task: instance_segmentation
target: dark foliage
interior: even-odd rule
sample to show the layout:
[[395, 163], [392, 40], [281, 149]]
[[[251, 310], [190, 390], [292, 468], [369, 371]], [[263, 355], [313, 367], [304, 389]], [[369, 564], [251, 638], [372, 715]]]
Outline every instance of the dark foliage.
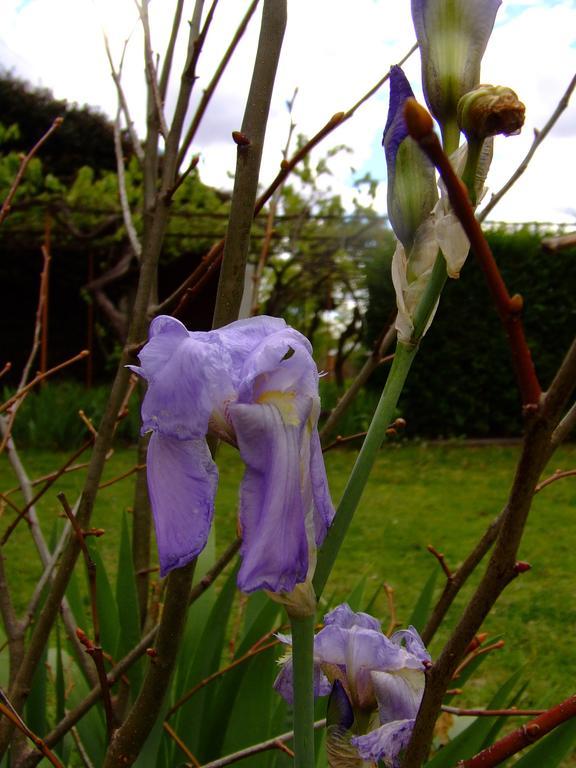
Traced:
[[56, 117], [63, 117], [65, 121], [42, 150], [43, 169], [63, 180], [70, 181], [81, 166], [88, 165], [101, 170], [116, 170], [113, 139], [113, 127], [107, 118], [93, 108], [68, 104], [65, 100], [56, 100], [48, 89], [38, 89], [6, 72], [0, 72], [0, 91], [1, 121], [6, 126], [17, 124], [20, 130], [20, 138], [14, 146], [7, 145], [4, 150], [31, 148], [49, 128]]
[[[434, 323], [423, 341], [400, 402], [400, 409], [408, 423], [407, 434], [413, 436], [512, 436], [522, 432], [521, 405], [514, 379], [508, 345], [497, 315], [490, 301], [484, 278], [474, 258], [470, 256], [458, 281], [448, 280]], [[546, 388], [576, 332], [576, 249], [547, 254], [541, 247], [542, 232], [536, 227], [527, 227], [512, 233], [502, 228], [488, 233], [488, 240], [511, 294], [518, 293], [523, 296], [525, 305], [523, 317], [528, 340], [542, 386]], [[390, 310], [391, 289], [387, 266], [384, 278], [383, 269], [371, 275], [368, 338], [372, 341]], [[382, 377], [377, 374], [372, 385], [382, 385]]]

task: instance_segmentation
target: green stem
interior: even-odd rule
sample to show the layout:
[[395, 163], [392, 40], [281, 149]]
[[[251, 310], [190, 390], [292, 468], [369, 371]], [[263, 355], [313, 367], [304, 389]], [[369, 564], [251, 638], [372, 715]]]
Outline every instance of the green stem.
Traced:
[[314, 703], [313, 680], [313, 646], [315, 622], [315, 614], [304, 618], [290, 617], [292, 634], [293, 678], [294, 700], [294, 768], [314, 768], [315, 764], [314, 749]]
[[395, 414], [396, 406], [408, 374], [409, 370], [418, 348], [418, 344], [410, 345], [399, 342], [388, 378], [367, 434], [349, 479], [335, 517], [322, 548], [319, 552], [313, 583], [317, 596], [322, 593], [344, 538], [361, 497], [386, 432]]
[[441, 127], [442, 141], [445, 153], [449, 156], [458, 149], [460, 142], [460, 130], [455, 118], [447, 121]]

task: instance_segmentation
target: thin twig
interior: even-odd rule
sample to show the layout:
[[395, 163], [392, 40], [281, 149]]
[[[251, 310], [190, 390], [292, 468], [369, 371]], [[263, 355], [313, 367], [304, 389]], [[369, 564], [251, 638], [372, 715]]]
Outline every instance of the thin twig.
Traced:
[[433, 545], [427, 545], [427, 550], [435, 557], [443, 571], [448, 581], [453, 579], [453, 573], [447, 564], [446, 559], [444, 554], [439, 552]]
[[82, 350], [80, 353], [52, 368], [45, 372], [38, 375], [29, 383], [17, 391], [16, 393], [0, 406], [0, 414], [4, 412], [16, 402], [25, 394], [32, 389], [39, 383], [54, 374], [78, 361], [82, 360], [89, 355], [88, 350]]
[[405, 108], [405, 117], [410, 134], [437, 169], [446, 187], [450, 203], [470, 242], [471, 249], [474, 253], [484, 273], [494, 303], [508, 338], [517, 379], [524, 406], [533, 407], [538, 405], [542, 392], [525, 336], [521, 318], [523, 299], [519, 296], [510, 297], [500, 271], [474, 212], [466, 188], [456, 174], [433, 129], [433, 121], [427, 111], [413, 99], [408, 99]]
[[164, 721], [163, 723], [163, 727], [166, 732], [184, 754], [190, 762], [190, 764], [196, 768], [200, 768], [201, 764], [192, 752], [188, 748], [182, 739], [178, 735], [172, 726], [168, 722]]
[[142, 0], [141, 4], [136, 0], [135, 1], [140, 17], [144, 36], [145, 65], [147, 74], [147, 81], [151, 90], [156, 110], [156, 114], [161, 135], [166, 140], [169, 131], [164, 114], [164, 107], [160, 93], [157, 71], [155, 66], [151, 40], [151, 36], [148, 12], [148, 4], [149, 0]]
[[[195, 685], [178, 699], [170, 708], [166, 714], [166, 718], [170, 717], [199, 691], [215, 680], [219, 678], [259, 654], [278, 645], [280, 641], [276, 639], [261, 646], [261, 640], [253, 646], [244, 654], [232, 662], [204, 678]], [[277, 630], [273, 630], [265, 635], [268, 637], [272, 636]]]
[[[181, 145], [178, 156], [178, 166], [181, 165], [194, 139], [197, 130], [203, 118], [207, 108], [222, 76], [257, 7], [259, 0], [252, 0], [229, 45], [210, 82], [204, 91], [186, 134]], [[186, 176], [189, 173], [190, 167], [185, 173], [181, 175], [177, 181], [177, 186], [180, 186]]]
[[[389, 78], [388, 72], [346, 112], [337, 113], [300, 149], [288, 160], [282, 162], [280, 171], [271, 183], [255, 202], [254, 217], [258, 215], [267, 202], [299, 163], [327, 136], [335, 129], [353, 116], [356, 110], [375, 93]], [[191, 276], [169, 297], [160, 304], [149, 311], [153, 315], [168, 311], [176, 301], [180, 301], [176, 314], [183, 311], [190, 297], [190, 292], [195, 280], [200, 279], [204, 272], [203, 268], [200, 273]], [[211, 269], [219, 265], [224, 244], [223, 240], [211, 248], [210, 255], [215, 260], [210, 262]], [[404, 63], [418, 47], [414, 45], [406, 55], [400, 60], [400, 64]], [[182, 163], [183, 157], [179, 157], [178, 163]]]
[[321, 449], [323, 453], [325, 453], [332, 449], [340, 446], [352, 441], [365, 437], [367, 433], [366, 431], [362, 431], [351, 435], [343, 436], [339, 435], [330, 443]]
[[74, 452], [60, 469], [49, 476], [45, 484], [26, 504], [19, 512], [16, 518], [6, 530], [0, 541], [0, 547], [4, 547], [10, 536], [21, 520], [29, 510], [49, 489], [66, 471], [69, 466], [86, 450], [93, 445], [94, 440], [90, 439], [81, 446], [78, 450]]
[[21, 182], [28, 165], [34, 156], [42, 146], [58, 128], [63, 124], [63, 117], [56, 117], [50, 127], [33, 147], [22, 159], [17, 173], [6, 197], [0, 209], [0, 226], [10, 212], [12, 201]]
[[135, 228], [128, 198], [124, 158], [121, 137], [120, 123], [121, 111], [121, 105], [119, 105], [114, 123], [114, 146], [116, 158], [117, 172], [117, 183], [121, 208], [124, 224], [134, 255], [141, 260], [142, 252], [142, 246]]
[[65, 768], [59, 760], [50, 750], [43, 740], [32, 731], [24, 722], [10, 702], [4, 692], [0, 690], [0, 712], [7, 718], [28, 738], [34, 743], [37, 749], [55, 768]]
[[100, 483], [98, 487], [100, 490], [109, 487], [134, 474], [146, 468], [146, 464], [137, 464], [129, 470], [103, 483]]
[[560, 704], [541, 714], [533, 720], [504, 737], [470, 759], [458, 763], [459, 768], [491, 768], [500, 764], [526, 747], [531, 745], [568, 720], [576, 717], [576, 696], [573, 695]]
[[[260, 743], [243, 749], [213, 761], [204, 764], [201, 768], [223, 768], [226, 766], [268, 750], [278, 748], [278, 742], [292, 741], [295, 732], [290, 731]], [[318, 730], [326, 727], [326, 720], [322, 719], [314, 722], [314, 729]]]
[[104, 664], [104, 660], [100, 640], [100, 623], [97, 602], [96, 565], [91, 556], [85, 541], [85, 536], [68, 502], [65, 494], [61, 492], [56, 495], [73, 529], [84, 558], [87, 571], [94, 636], [94, 644], [80, 637], [87, 651], [94, 661], [101, 689], [107, 725], [108, 736], [109, 740], [114, 732], [115, 724], [115, 718]]
[[460, 708], [447, 705], [442, 705], [442, 711], [458, 716], [473, 717], [492, 716], [523, 716], [529, 716], [533, 717], [544, 713], [547, 710], [537, 709], [518, 709], [514, 708], [504, 709], [472, 709]]
[[478, 221], [484, 221], [487, 216], [502, 198], [521, 176], [525, 171], [532, 157], [541, 143], [546, 137], [568, 105], [571, 96], [576, 86], [576, 75], [575, 75], [560, 100], [556, 108], [543, 129], [534, 131], [534, 139], [528, 152], [516, 170], [507, 182], [503, 186], [500, 190], [492, 195], [490, 200], [478, 216]]
[[112, 57], [107, 34], [103, 33], [105, 48], [111, 71], [111, 75], [116, 87], [118, 96], [118, 100], [123, 112], [127, 129], [130, 137], [132, 147], [140, 164], [144, 165], [144, 152], [136, 132], [133, 121], [132, 121], [126, 96], [121, 83], [121, 74], [122, 64], [128, 41], [125, 41], [119, 69], [116, 70]]
[[400, 624], [397, 618], [397, 615], [394, 597], [394, 589], [388, 584], [384, 582], [383, 587], [386, 597], [390, 616], [389, 623], [386, 634], [390, 636], [393, 632]]
[[559, 480], [564, 478], [576, 476], [576, 469], [563, 471], [557, 470], [554, 474], [542, 481], [536, 486], [535, 493], [537, 493], [546, 487]]

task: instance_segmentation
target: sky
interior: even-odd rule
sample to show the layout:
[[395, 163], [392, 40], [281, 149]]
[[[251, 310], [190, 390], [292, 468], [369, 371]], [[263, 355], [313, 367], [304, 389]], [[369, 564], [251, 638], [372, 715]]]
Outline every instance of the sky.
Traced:
[[[289, 0], [287, 25], [268, 126], [260, 180], [264, 187], [277, 173], [289, 126], [286, 104], [298, 87], [292, 118], [298, 132], [311, 137], [334, 113], [351, 107], [411, 48], [415, 38], [407, 0]], [[143, 136], [145, 103], [141, 34], [134, 0], [2, 0], [0, 7], [0, 66], [38, 86], [49, 88], [57, 98], [96, 107], [111, 117], [116, 114], [117, 100], [104, 51], [103, 30], [107, 33], [116, 62], [127, 39], [123, 84], [138, 131]], [[576, 71], [576, 0], [503, 0], [482, 66], [482, 82], [511, 86], [526, 105], [526, 122], [521, 135], [496, 139], [494, 159], [488, 180], [489, 194], [499, 189], [526, 155], [536, 130], [544, 126]], [[548, 138], [543, 143], [521, 179], [492, 212], [490, 220], [514, 222], [538, 221], [576, 223], [576, 95]], [[193, 148], [200, 156], [199, 170], [204, 183], [230, 190], [237, 152], [230, 133], [240, 128], [258, 38], [260, 14], [256, 12], [212, 102]], [[330, 160], [331, 175], [321, 182], [340, 195], [349, 207], [355, 194], [354, 179], [369, 173], [381, 182], [374, 205], [379, 213], [386, 214], [385, 161], [380, 144], [388, 107], [388, 90], [385, 84], [354, 116], [319, 146], [313, 157], [318, 161], [335, 144], [350, 147]], [[195, 101], [200, 97], [248, 5], [247, 0], [220, 0], [199, 65]], [[161, 60], [170, 27], [172, 0], [151, 0], [150, 8], [153, 49]], [[417, 97], [421, 98], [419, 56], [415, 53], [404, 67]], [[166, 112], [169, 117], [179, 82], [175, 76], [167, 94]], [[188, 2], [186, 18], [190, 18], [193, 3]], [[184, 36], [178, 61], [183, 62]]]

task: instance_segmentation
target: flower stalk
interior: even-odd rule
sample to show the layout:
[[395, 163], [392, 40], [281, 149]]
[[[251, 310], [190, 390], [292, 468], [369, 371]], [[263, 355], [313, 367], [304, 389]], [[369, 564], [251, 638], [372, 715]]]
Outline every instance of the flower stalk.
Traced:
[[313, 658], [315, 618], [315, 614], [302, 618], [290, 616], [292, 634], [293, 662], [294, 708], [294, 751], [295, 755], [294, 768], [314, 768], [315, 762], [314, 751], [314, 704], [313, 679]]

